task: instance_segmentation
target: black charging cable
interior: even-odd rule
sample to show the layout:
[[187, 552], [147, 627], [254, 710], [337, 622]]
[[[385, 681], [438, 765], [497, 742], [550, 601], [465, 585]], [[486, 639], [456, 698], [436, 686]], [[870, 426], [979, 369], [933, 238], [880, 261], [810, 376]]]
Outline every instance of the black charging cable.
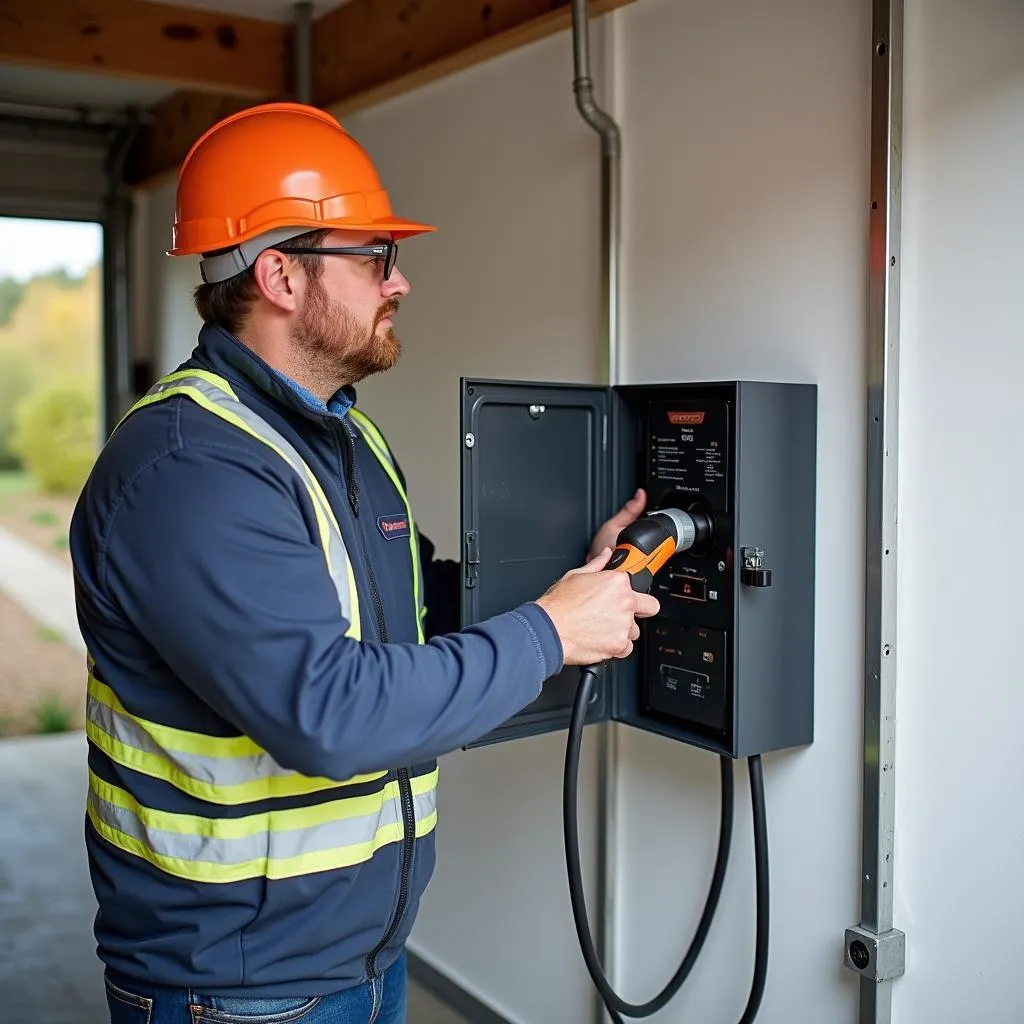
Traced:
[[[680, 966], [662, 992], [645, 1004], [631, 1004], [622, 999], [610, 985], [594, 947], [587, 914], [579, 850], [578, 817], [578, 787], [579, 765], [586, 714], [597, 675], [593, 667], [582, 668], [570, 720], [563, 781], [563, 825], [569, 887], [575, 926], [586, 965], [614, 1024], [623, 1024], [622, 1015], [633, 1018], [649, 1017], [668, 1004], [688, 977], [702, 949], [720, 899], [731, 845], [734, 801], [734, 781], [731, 758], [720, 756], [721, 780], [721, 818], [718, 848], [711, 884], [703, 911], [691, 944]], [[760, 755], [748, 757], [748, 765], [753, 815], [756, 886], [756, 930], [754, 971], [748, 1002], [739, 1024], [752, 1024], [760, 1007], [767, 975], [769, 936], [769, 864], [763, 772]]]

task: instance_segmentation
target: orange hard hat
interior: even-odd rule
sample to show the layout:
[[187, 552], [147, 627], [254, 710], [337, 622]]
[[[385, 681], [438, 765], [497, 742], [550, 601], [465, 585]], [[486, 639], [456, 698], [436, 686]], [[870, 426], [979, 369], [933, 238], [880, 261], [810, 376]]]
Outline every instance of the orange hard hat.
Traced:
[[435, 230], [434, 226], [396, 217], [368, 154], [329, 113], [312, 106], [294, 103], [270, 103], [247, 108], [218, 122], [199, 138], [185, 158], [179, 174], [171, 256], [227, 252], [204, 261], [204, 280], [223, 280], [247, 268], [262, 250], [306, 231], [333, 228], [384, 233], [400, 238]]

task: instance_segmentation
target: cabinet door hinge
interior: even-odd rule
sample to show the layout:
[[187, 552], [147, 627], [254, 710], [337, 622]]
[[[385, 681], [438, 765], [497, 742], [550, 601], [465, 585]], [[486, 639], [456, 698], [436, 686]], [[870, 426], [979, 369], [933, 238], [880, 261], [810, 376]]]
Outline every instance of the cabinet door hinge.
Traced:
[[465, 588], [472, 588], [476, 586], [478, 578], [478, 568], [480, 561], [479, 554], [478, 535], [476, 531], [467, 531], [464, 536], [464, 553], [463, 562], [465, 573]]

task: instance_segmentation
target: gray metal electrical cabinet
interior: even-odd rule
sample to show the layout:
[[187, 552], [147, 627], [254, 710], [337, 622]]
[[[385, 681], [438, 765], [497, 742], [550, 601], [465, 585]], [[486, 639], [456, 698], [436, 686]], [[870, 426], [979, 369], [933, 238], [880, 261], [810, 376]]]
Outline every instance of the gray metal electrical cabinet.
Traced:
[[[657, 576], [652, 591], [661, 601], [661, 614], [645, 622], [633, 658], [611, 662], [595, 690], [587, 723], [613, 720], [736, 758], [813, 742], [814, 619], [817, 389], [815, 385], [746, 381], [602, 387], [462, 379], [462, 616], [466, 626], [538, 597], [568, 570], [581, 564], [597, 528], [641, 485], [648, 491], [648, 510], [675, 507], [707, 513], [715, 526], [709, 544], [676, 555]], [[536, 701], [481, 740], [482, 745], [568, 727], [579, 669], [570, 666], [547, 682]]]

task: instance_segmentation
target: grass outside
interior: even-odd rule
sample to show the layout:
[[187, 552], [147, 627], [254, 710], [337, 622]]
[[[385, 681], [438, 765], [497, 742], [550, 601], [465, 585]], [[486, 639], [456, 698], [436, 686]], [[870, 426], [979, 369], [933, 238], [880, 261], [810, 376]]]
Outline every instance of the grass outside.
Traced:
[[[42, 732], [57, 732], [81, 727], [83, 720], [85, 667], [83, 657], [65, 644], [59, 634], [37, 622], [6, 593], [0, 579], [0, 736]], [[67, 535], [75, 497], [40, 494], [28, 474], [3, 470], [0, 474], [0, 526], [34, 545], [70, 570]]]
[[19, 494], [35, 490], [34, 483], [29, 475], [19, 470], [1, 470], [0, 475], [0, 497]]
[[41, 494], [28, 474], [16, 471], [1, 471], [0, 476], [0, 526], [35, 545], [49, 555], [70, 566], [70, 556], [68, 552], [68, 530], [77, 496]]

